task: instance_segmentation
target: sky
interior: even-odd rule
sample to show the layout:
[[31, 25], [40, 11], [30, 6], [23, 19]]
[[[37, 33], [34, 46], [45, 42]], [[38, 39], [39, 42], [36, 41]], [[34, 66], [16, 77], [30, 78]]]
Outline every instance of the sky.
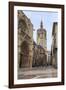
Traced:
[[46, 29], [47, 35], [47, 50], [50, 51], [51, 49], [52, 38], [52, 34], [53, 22], [58, 22], [58, 13], [56, 12], [52, 12], [48, 11], [50, 12], [46, 11], [33, 11], [27, 10], [23, 10], [24, 14], [30, 19], [32, 24], [33, 24], [33, 30], [34, 28], [33, 34], [33, 38], [36, 43], [37, 43], [37, 29], [41, 28], [40, 27], [40, 23], [42, 19], [43, 23], [43, 28]]

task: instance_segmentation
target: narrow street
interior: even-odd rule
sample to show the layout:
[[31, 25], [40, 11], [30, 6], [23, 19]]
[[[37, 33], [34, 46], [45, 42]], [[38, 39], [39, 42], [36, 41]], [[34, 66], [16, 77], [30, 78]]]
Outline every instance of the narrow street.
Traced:
[[54, 68], [50, 66], [46, 66], [48, 67], [35, 67], [31, 69], [30, 70], [26, 68], [22, 69], [19, 69], [18, 75], [18, 79], [32, 79], [45, 78], [57, 77], [57, 69]]

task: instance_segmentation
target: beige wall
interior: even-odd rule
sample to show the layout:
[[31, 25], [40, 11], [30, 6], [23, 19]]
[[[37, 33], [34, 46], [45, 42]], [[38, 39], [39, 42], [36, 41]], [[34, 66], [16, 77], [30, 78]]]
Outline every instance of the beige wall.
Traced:
[[58, 27], [58, 23], [53, 23], [53, 28], [52, 41], [52, 57], [51, 55], [52, 59], [52, 65], [55, 67], [57, 67], [57, 50], [58, 52], [57, 48], [57, 45], [58, 41], [57, 43], [58, 39], [57, 41], [58, 37], [57, 39]]

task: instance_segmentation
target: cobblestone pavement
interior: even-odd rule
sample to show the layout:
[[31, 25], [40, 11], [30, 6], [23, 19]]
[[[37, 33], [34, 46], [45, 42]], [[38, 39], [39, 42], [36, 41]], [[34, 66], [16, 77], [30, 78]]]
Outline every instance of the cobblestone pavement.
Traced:
[[20, 69], [18, 71], [18, 79], [32, 79], [45, 78], [57, 77], [57, 69], [54, 68], [50, 66], [46, 67], [39, 67], [33, 68], [29, 70], [28, 68]]

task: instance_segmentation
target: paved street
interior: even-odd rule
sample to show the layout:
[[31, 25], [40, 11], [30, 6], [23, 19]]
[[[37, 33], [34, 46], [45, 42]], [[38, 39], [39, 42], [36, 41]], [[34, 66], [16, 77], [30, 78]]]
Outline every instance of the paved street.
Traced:
[[20, 69], [18, 71], [18, 79], [31, 79], [44, 78], [57, 77], [57, 69], [54, 68], [50, 66], [46, 67], [36, 67], [29, 70], [28, 68]]

